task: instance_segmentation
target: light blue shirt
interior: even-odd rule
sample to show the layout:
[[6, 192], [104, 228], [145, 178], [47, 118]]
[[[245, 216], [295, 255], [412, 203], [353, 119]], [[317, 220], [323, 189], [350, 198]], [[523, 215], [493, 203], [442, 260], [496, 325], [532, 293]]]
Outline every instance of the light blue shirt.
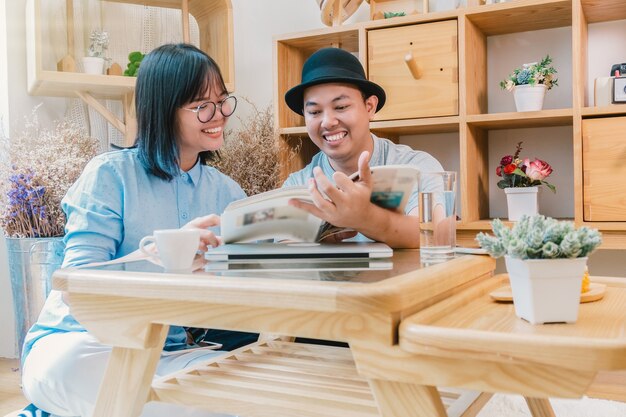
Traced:
[[[68, 191], [62, 202], [62, 206], [67, 218], [64, 241], [66, 246], [63, 267], [83, 265], [87, 263], [112, 260], [126, 255], [137, 249], [140, 239], [158, 229], [180, 228], [194, 218], [213, 213], [220, 214], [229, 203], [246, 197], [245, 193], [237, 183], [214, 168], [198, 163], [188, 172], [182, 172], [171, 181], [161, 179], [147, 172], [138, 160], [136, 148], [101, 154], [89, 162], [78, 180]], [[49, 334], [60, 332], [86, 331], [69, 312], [69, 308], [61, 299], [61, 292], [53, 290], [48, 297], [37, 322], [26, 335], [22, 357], [22, 362], [37, 340]], [[165, 349], [173, 350], [185, 345], [186, 335], [181, 327], [171, 326]], [[210, 229], [219, 235], [219, 227]]]
[[[375, 135], [371, 134], [373, 142], [373, 149], [369, 164], [371, 166], [394, 165], [410, 165], [416, 167], [422, 172], [442, 172], [443, 168], [437, 159], [426, 152], [415, 150], [406, 145], [396, 144], [387, 139], [379, 138]], [[326, 154], [322, 152], [318, 152], [306, 167], [290, 175], [282, 186], [307, 185], [308, 178], [313, 178], [313, 168], [319, 166], [325, 175], [332, 183], [334, 171]], [[410, 197], [405, 208], [405, 213], [408, 213], [418, 206], [418, 191], [425, 191], [416, 187]], [[357, 240], [361, 241], [368, 240], [364, 235], [358, 234], [355, 238], [349, 240]]]

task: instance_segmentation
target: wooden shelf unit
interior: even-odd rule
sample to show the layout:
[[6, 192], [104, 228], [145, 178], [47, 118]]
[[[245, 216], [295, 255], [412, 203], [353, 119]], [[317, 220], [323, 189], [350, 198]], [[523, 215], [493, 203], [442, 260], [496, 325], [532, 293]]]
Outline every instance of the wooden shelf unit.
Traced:
[[[626, 2], [621, 0], [512, 0], [508, 2], [478, 6], [478, 1], [468, 0], [469, 7], [445, 12], [430, 13], [356, 23], [355, 24], [275, 37], [274, 42], [274, 90], [275, 124], [278, 128], [281, 147], [292, 151], [300, 145], [301, 157], [287, 159], [284, 176], [303, 167], [318, 150], [307, 137], [303, 118], [290, 111], [282, 99], [287, 89], [299, 83], [300, 72], [305, 59], [319, 48], [331, 46], [343, 48], [357, 55], [368, 73], [371, 50], [368, 33], [375, 30], [453, 20], [458, 24], [458, 113], [441, 117], [403, 118], [372, 122], [370, 128], [375, 134], [395, 140], [400, 136], [458, 132], [460, 163], [460, 220], [458, 224], [458, 239], [461, 244], [476, 245], [474, 238], [477, 231], [489, 230], [489, 178], [495, 168], [488, 163], [489, 148], [488, 133], [494, 130], [569, 126], [573, 128], [572, 146], [574, 157], [574, 221], [579, 225], [588, 225], [604, 232], [604, 248], [626, 248], [626, 222], [587, 222], [583, 215], [583, 200], [582, 127], [583, 119], [626, 115], [626, 106], [589, 107], [585, 100], [587, 57], [587, 24], [626, 19]], [[562, 27], [572, 27], [572, 85], [563, 85], [559, 88], [572, 88], [572, 107], [531, 112], [488, 113], [487, 41], [490, 36]]]
[[[134, 118], [134, 92], [136, 77], [88, 74], [75, 72], [61, 72], [44, 61], [43, 48], [54, 49], [45, 43], [50, 41], [43, 31], [43, 18], [41, 10], [41, 0], [27, 0], [26, 12], [27, 22], [28, 92], [32, 95], [70, 97], [80, 98], [100, 113], [115, 127], [124, 134], [126, 145], [133, 145], [136, 131], [136, 122]], [[192, 17], [197, 22], [200, 36], [199, 47], [215, 59], [220, 67], [228, 90], [234, 92], [234, 56], [232, 6], [230, 0], [100, 0], [104, 3], [123, 3], [181, 10], [183, 41], [190, 42], [189, 21]], [[120, 120], [102, 105], [98, 104], [98, 99], [115, 99], [123, 101], [125, 120]], [[67, 28], [68, 38], [68, 49], [65, 54], [72, 57], [76, 55], [76, 50], [69, 50], [73, 44], [73, 26]], [[66, 0], [67, 22], [73, 23], [73, 0]]]

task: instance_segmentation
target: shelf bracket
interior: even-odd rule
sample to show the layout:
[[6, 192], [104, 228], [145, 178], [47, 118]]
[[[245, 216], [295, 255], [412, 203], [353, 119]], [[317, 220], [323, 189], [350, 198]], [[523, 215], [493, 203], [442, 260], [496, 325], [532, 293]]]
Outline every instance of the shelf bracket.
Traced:
[[[99, 113], [110, 123], [122, 133], [126, 136], [126, 125], [114, 114], [104, 106], [88, 92], [81, 91], [77, 91], [76, 93], [80, 99], [84, 101], [87, 105], [93, 108]], [[126, 108], [126, 101], [124, 107]]]

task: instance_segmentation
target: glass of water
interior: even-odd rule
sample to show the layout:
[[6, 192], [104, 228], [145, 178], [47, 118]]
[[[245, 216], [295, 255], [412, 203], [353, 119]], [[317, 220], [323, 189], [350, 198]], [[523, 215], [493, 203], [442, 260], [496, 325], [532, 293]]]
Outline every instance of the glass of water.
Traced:
[[442, 172], [420, 172], [419, 177], [419, 206], [420, 228], [420, 259], [423, 264], [431, 264], [443, 262], [453, 258], [456, 244], [456, 198], [457, 176], [456, 172], [446, 171]]

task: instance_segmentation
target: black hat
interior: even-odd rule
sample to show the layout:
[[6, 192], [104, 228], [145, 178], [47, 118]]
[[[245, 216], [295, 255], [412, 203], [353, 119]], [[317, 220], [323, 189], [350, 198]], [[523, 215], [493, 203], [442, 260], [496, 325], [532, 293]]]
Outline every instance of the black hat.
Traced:
[[302, 71], [301, 83], [287, 91], [285, 95], [285, 100], [290, 109], [303, 116], [303, 95], [306, 88], [319, 84], [332, 83], [344, 83], [353, 84], [361, 90], [367, 97], [374, 95], [378, 97], [377, 112], [385, 105], [386, 95], [383, 88], [367, 79], [363, 68], [359, 60], [349, 52], [338, 48], [324, 48], [317, 51], [305, 61]]

